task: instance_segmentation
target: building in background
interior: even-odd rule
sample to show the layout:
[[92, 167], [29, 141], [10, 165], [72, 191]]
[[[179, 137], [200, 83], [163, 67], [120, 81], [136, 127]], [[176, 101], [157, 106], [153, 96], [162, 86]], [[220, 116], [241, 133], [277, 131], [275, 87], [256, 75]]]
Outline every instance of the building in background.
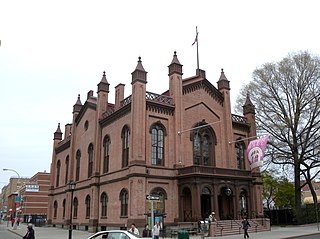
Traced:
[[5, 220], [10, 220], [10, 217], [14, 217], [15, 213], [19, 213], [20, 202], [16, 202], [16, 196], [18, 196], [18, 193], [21, 188], [22, 187], [28, 182], [30, 178], [26, 177], [20, 177], [22, 178], [15, 177], [11, 177], [8, 184], [2, 188], [1, 196], [2, 206], [0, 209], [2, 213], [2, 218]]
[[[140, 58], [136, 67], [132, 73], [131, 94], [125, 98], [125, 85], [120, 83], [115, 88], [115, 99], [113, 104], [109, 98], [109, 82], [104, 72], [97, 88], [97, 97], [89, 90], [83, 105], [79, 96], [73, 108], [72, 122], [65, 125], [64, 138], [59, 124], [54, 136], [49, 200], [48, 223], [62, 227], [70, 223], [70, 210], [74, 227], [92, 231], [123, 227], [133, 223], [142, 228], [146, 222], [150, 220], [150, 194], [158, 199], [155, 205], [155, 220], [167, 226], [175, 225], [179, 222], [196, 222], [205, 218], [214, 210], [217, 220], [240, 219], [244, 214], [250, 218], [263, 217], [261, 176], [258, 169], [251, 171], [245, 155], [245, 149], [249, 142], [245, 138], [252, 138], [256, 135], [255, 110], [248, 96], [243, 109], [243, 116], [231, 114], [230, 83], [222, 69], [216, 87], [206, 76], [205, 70], [197, 69], [195, 76], [183, 79], [182, 67], [175, 52], [169, 68], [169, 79], [158, 79], [163, 84], [169, 84], [169, 89], [161, 94], [147, 91], [147, 75]], [[76, 183], [75, 191], [69, 188], [71, 181]]]
[[50, 182], [50, 173], [44, 172], [39, 172], [30, 178], [29, 182], [24, 185], [20, 190], [21, 199], [20, 212], [20, 216], [24, 222], [30, 222], [35, 224], [44, 222], [47, 218], [48, 204], [48, 197]]

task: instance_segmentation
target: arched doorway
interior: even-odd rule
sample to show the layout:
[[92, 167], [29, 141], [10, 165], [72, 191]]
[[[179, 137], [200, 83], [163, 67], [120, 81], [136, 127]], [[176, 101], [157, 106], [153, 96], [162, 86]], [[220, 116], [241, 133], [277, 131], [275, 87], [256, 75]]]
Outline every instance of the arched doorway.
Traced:
[[234, 216], [233, 192], [230, 187], [222, 187], [220, 191], [220, 193], [218, 197], [219, 209], [219, 218], [222, 220], [227, 220], [234, 219], [235, 214]]
[[205, 218], [208, 218], [212, 210], [211, 205], [211, 192], [209, 188], [208, 187], [204, 187], [201, 192], [200, 200], [201, 202], [201, 217], [204, 221]]
[[191, 190], [187, 187], [185, 187], [182, 192], [183, 200], [183, 221], [191, 221], [192, 219], [192, 201]]

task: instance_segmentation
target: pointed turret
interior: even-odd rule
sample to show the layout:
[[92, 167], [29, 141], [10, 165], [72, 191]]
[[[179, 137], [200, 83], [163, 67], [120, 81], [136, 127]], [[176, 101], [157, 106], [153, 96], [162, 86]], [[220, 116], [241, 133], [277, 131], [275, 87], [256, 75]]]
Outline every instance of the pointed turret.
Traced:
[[109, 85], [110, 85], [107, 80], [106, 77], [105, 71], [104, 70], [102, 78], [99, 84], [98, 83], [98, 88], [97, 95], [98, 93], [97, 110], [97, 117], [100, 121], [101, 118], [103, 118], [103, 114], [107, 109], [108, 101]]
[[251, 114], [255, 114], [255, 107], [252, 102], [250, 98], [250, 96], [248, 92], [247, 94], [245, 104], [243, 106], [243, 114], [245, 115], [251, 113]]
[[144, 69], [141, 62], [141, 57], [139, 57], [137, 66], [134, 72], [132, 72], [132, 81], [131, 86], [132, 84], [131, 107], [131, 118], [130, 141], [132, 144], [130, 147], [128, 163], [130, 164], [139, 162], [145, 164], [146, 158], [141, 153], [146, 151], [146, 119], [145, 115], [147, 110], [146, 109], [146, 83], [147, 85], [146, 76], [147, 72]]
[[219, 90], [224, 89], [230, 90], [230, 80], [229, 82], [225, 75], [223, 69], [221, 69], [221, 73], [218, 83], [217, 81], [218, 87]]
[[181, 65], [177, 57], [176, 51], [174, 51], [174, 53], [173, 58], [171, 64], [167, 67], [169, 67], [169, 73], [168, 75], [170, 76], [175, 73], [180, 74], [178, 75], [183, 75], [182, 70], [182, 66], [184, 65]]
[[141, 61], [141, 57], [138, 58], [138, 63], [135, 70], [132, 73], [132, 83], [134, 83], [136, 81], [140, 81], [146, 83], [147, 83], [147, 73], [144, 68]]
[[58, 123], [58, 126], [54, 134], [54, 140], [58, 140], [61, 141], [62, 139], [62, 133], [60, 127], [60, 123]]
[[81, 108], [82, 108], [82, 104], [80, 98], [80, 94], [78, 94], [78, 98], [74, 106], [73, 107], [73, 113], [78, 112], [80, 112]]
[[98, 85], [98, 94], [101, 91], [108, 92], [109, 94], [109, 85], [110, 85], [107, 80], [106, 77], [105, 71], [104, 70], [102, 78], [99, 84]]

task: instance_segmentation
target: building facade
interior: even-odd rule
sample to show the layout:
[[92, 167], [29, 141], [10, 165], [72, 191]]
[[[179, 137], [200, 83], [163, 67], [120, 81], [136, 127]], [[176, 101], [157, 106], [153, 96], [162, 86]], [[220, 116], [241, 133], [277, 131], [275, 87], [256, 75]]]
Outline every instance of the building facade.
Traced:
[[[244, 214], [252, 218], [263, 216], [262, 197], [262, 185], [259, 170], [251, 171], [245, 156], [245, 149], [249, 142], [244, 139], [256, 136], [255, 115], [254, 107], [248, 96], [243, 109], [244, 116], [231, 114], [230, 83], [222, 70], [215, 87], [206, 77], [205, 71], [197, 69], [195, 76], [183, 79], [182, 67], [175, 52], [169, 68], [169, 89], [161, 94], [147, 92], [147, 74], [139, 57], [138, 64], [132, 73], [131, 94], [124, 99], [125, 84], [118, 84], [115, 88], [115, 99], [113, 104], [109, 99], [109, 85], [105, 72], [97, 88], [97, 97], [90, 90], [83, 105], [79, 96], [73, 108], [72, 123], [65, 125], [64, 138], [59, 124], [54, 136], [49, 199], [48, 223], [57, 226], [69, 225], [71, 217], [73, 227], [93, 231], [114, 228], [125, 227], [133, 222], [139, 227], [143, 226], [150, 216], [151, 204], [146, 195], [155, 195], [160, 199], [154, 202], [154, 211], [156, 219], [168, 226], [183, 222], [195, 222], [206, 217], [214, 210], [218, 220], [233, 219], [240, 219]], [[72, 181], [76, 183], [74, 190], [69, 189]]]
[[42, 222], [47, 219], [48, 203], [48, 198], [50, 183], [50, 173], [44, 172], [39, 172], [30, 178], [29, 182], [24, 185], [20, 190], [21, 199], [20, 212], [20, 216], [24, 222], [29, 222], [37, 224], [37, 223]]
[[2, 207], [0, 209], [2, 217], [2, 219], [7, 220], [9, 220], [17, 214], [14, 213], [20, 213], [20, 203], [16, 202], [16, 196], [18, 196], [21, 189], [25, 184], [29, 182], [30, 178], [26, 177], [11, 177], [8, 184], [2, 188], [1, 199], [2, 203]]

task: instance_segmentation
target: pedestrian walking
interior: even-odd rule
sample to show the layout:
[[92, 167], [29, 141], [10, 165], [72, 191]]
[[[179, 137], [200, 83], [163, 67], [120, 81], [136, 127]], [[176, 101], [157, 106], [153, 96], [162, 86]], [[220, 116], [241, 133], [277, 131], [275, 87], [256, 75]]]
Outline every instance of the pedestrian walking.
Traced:
[[242, 224], [244, 232], [244, 239], [249, 238], [248, 229], [248, 228], [252, 226], [250, 224], [249, 222], [246, 217], [245, 217], [242, 222]]
[[23, 235], [23, 239], [35, 239], [35, 233], [33, 227], [33, 226], [30, 222], [27, 227], [27, 231], [25, 235], [24, 237]]

